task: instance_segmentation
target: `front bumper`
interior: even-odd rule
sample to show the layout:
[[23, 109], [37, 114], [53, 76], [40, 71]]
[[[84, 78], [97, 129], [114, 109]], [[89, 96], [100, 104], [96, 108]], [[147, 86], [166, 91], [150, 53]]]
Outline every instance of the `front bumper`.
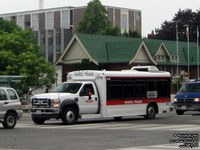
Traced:
[[188, 105], [184, 104], [178, 104], [174, 103], [174, 106], [175, 110], [179, 110], [188, 111], [200, 111], [200, 104], [199, 103], [197, 104], [192, 104]]
[[43, 118], [47, 119], [54, 118], [59, 118], [60, 117], [59, 113], [61, 111], [57, 108], [44, 108], [46, 109], [42, 108], [44, 109], [38, 108], [33, 108], [31, 109], [32, 117], [39, 118]]

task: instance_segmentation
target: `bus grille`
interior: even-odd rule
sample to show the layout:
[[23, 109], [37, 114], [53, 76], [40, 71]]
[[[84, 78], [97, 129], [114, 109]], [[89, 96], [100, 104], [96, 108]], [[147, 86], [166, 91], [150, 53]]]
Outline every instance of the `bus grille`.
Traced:
[[51, 106], [51, 99], [40, 99], [34, 98], [36, 99], [32, 99], [32, 107], [37, 108], [50, 108]]

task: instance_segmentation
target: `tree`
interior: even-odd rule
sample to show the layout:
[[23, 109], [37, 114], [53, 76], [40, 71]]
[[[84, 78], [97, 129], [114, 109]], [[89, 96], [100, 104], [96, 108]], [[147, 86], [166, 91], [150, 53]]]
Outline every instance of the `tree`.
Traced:
[[156, 37], [157, 39], [166, 40], [176, 40], [176, 24], [178, 24], [178, 28], [179, 40], [184, 41], [188, 40], [187, 39], [186, 34], [186, 25], [189, 25], [190, 37], [190, 41], [196, 41], [196, 30], [198, 25], [199, 27], [200, 23], [200, 11], [194, 12], [190, 9], [185, 9], [187, 10], [179, 10], [175, 15], [171, 21], [164, 21], [161, 25], [161, 27], [156, 29], [155, 31], [156, 33]]
[[101, 33], [107, 29], [112, 27], [111, 23], [108, 18], [107, 16], [107, 12], [104, 6], [102, 6], [101, 2], [98, 0], [93, 0], [89, 2], [87, 7], [85, 11], [83, 20], [80, 21], [78, 26], [77, 29], [78, 32], [86, 33], [91, 34], [97, 34]]
[[138, 38], [141, 38], [141, 35], [136, 31], [129, 30], [129, 33], [125, 32], [121, 35], [123, 36], [128, 37]]
[[42, 55], [40, 46], [36, 44], [35, 45], [36, 38], [35, 40], [34, 33], [30, 30], [23, 30], [12, 22], [1, 20], [0, 23], [0, 75], [18, 75], [27, 76], [26, 82], [23, 86], [26, 88], [23, 90], [27, 90], [27, 87], [34, 87], [38, 88], [45, 87], [50, 87], [52, 83], [54, 83], [55, 77], [54, 79], [55, 71], [53, 65], [49, 63], [46, 63], [45, 59]]

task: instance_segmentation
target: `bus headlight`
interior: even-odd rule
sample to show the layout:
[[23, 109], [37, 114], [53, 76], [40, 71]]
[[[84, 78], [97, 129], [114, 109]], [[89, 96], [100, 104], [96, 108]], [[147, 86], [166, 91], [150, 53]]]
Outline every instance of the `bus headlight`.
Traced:
[[59, 107], [60, 105], [60, 101], [58, 100], [53, 100], [53, 107]]
[[196, 102], [200, 102], [200, 98], [194, 98], [195, 103]]
[[172, 101], [177, 102], [177, 98], [173, 98], [175, 99]]

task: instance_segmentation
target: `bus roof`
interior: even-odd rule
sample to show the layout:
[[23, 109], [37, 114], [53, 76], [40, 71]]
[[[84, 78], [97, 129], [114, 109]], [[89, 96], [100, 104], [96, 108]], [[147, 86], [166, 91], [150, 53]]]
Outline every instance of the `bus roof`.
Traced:
[[81, 71], [75, 71], [68, 74], [68, 79], [77, 80], [94, 80], [98, 78], [103, 76], [107, 78], [170, 78], [171, 76], [172, 75], [168, 72], [164, 72], [160, 71], [156, 72], [138, 71], [134, 70], [116, 71], [108, 71], [102, 70], [104, 71], [87, 70], [83, 70]]

